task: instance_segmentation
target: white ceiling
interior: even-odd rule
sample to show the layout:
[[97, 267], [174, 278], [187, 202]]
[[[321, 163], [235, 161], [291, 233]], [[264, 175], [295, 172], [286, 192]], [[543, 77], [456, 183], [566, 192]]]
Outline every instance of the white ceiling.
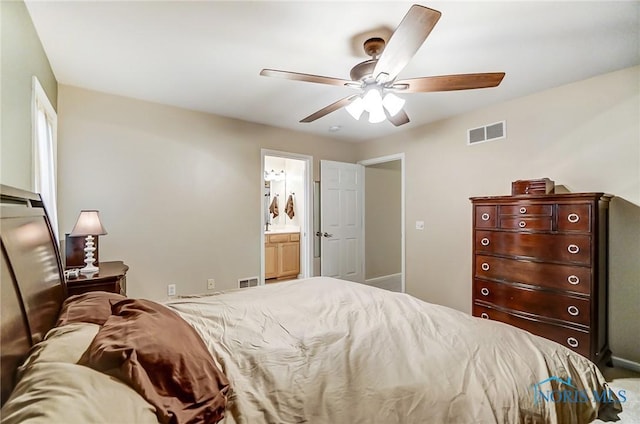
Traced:
[[[412, 3], [397, 1], [322, 2], [238, 1], [101, 2], [97, 1], [68, 2], [27, 0], [26, 4], [59, 83], [66, 84], [296, 130], [356, 141], [381, 137], [481, 107], [640, 63], [640, 1], [596, 1], [586, 2], [533, 1], [473, 2], [439, 1], [420, 3], [443, 13], [440, 21], [399, 78], [478, 72], [507, 72], [504, 80], [498, 88], [454, 92], [406, 94], [406, 110], [412, 122], [398, 128], [387, 122], [376, 124], [353, 120], [343, 108], [307, 125], [297, 121], [339, 99], [353, 93], [353, 89], [258, 76], [261, 68], [272, 68], [348, 79], [351, 67], [368, 58], [360, 48], [352, 45], [359, 35], [380, 28], [395, 29]], [[329, 132], [331, 126], [341, 126], [338, 132]]]

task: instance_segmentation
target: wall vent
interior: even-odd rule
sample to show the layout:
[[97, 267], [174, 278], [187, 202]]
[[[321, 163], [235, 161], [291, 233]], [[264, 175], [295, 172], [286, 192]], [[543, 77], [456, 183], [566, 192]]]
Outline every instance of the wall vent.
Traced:
[[241, 279], [238, 280], [238, 284], [239, 288], [245, 288], [258, 286], [259, 280], [260, 279], [256, 276], [257, 277], [249, 277]]
[[468, 145], [501, 139], [506, 138], [506, 121], [499, 122], [476, 128], [470, 129], [468, 131]]

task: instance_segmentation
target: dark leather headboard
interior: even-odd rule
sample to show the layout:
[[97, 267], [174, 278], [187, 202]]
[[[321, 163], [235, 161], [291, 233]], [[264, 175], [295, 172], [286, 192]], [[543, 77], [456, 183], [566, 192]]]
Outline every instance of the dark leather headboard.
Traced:
[[43, 338], [47, 331], [54, 326], [62, 303], [66, 297], [66, 289], [58, 246], [41, 199], [37, 194], [2, 185], [0, 185], [0, 225], [1, 263], [0, 310], [1, 316], [0, 327], [0, 360], [1, 372], [0, 377], [1, 401], [3, 405], [15, 385], [15, 372], [18, 365], [23, 361], [31, 347]]

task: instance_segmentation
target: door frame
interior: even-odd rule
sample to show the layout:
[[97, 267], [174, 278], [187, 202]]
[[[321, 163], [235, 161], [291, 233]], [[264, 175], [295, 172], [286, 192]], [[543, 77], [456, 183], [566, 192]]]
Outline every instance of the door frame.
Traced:
[[[400, 160], [401, 168], [401, 239], [401, 289], [402, 293], [406, 293], [405, 277], [406, 273], [405, 240], [405, 155], [402, 151], [402, 153], [393, 154], [359, 161], [357, 163], [362, 165], [365, 167], [382, 163]], [[366, 230], [363, 242], [362, 251], [364, 262], [366, 262], [365, 248], [366, 234]], [[365, 213], [365, 209], [363, 206], [363, 223], [366, 218], [364, 215]], [[365, 178], [365, 187], [366, 185], [366, 176]]]
[[265, 206], [263, 190], [264, 184], [264, 164], [265, 156], [270, 156], [305, 161], [305, 170], [304, 174], [305, 188], [304, 199], [305, 215], [301, 223], [300, 230], [300, 249], [301, 267], [300, 274], [302, 278], [307, 278], [312, 276], [313, 270], [313, 211], [312, 207], [313, 193], [313, 157], [308, 155], [294, 153], [261, 148], [260, 185], [260, 255], [261, 259], [260, 264], [259, 285], [265, 285], [265, 253], [264, 249], [265, 239], [264, 228]]

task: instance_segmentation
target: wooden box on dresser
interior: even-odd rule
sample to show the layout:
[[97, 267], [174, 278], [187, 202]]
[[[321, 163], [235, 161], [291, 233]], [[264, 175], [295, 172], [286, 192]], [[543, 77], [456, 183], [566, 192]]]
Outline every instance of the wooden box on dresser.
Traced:
[[473, 315], [510, 324], [557, 342], [587, 357], [599, 365], [610, 362], [611, 353], [608, 344], [608, 209], [611, 196], [603, 193], [569, 193], [531, 195], [481, 197], [471, 197], [473, 208]]

